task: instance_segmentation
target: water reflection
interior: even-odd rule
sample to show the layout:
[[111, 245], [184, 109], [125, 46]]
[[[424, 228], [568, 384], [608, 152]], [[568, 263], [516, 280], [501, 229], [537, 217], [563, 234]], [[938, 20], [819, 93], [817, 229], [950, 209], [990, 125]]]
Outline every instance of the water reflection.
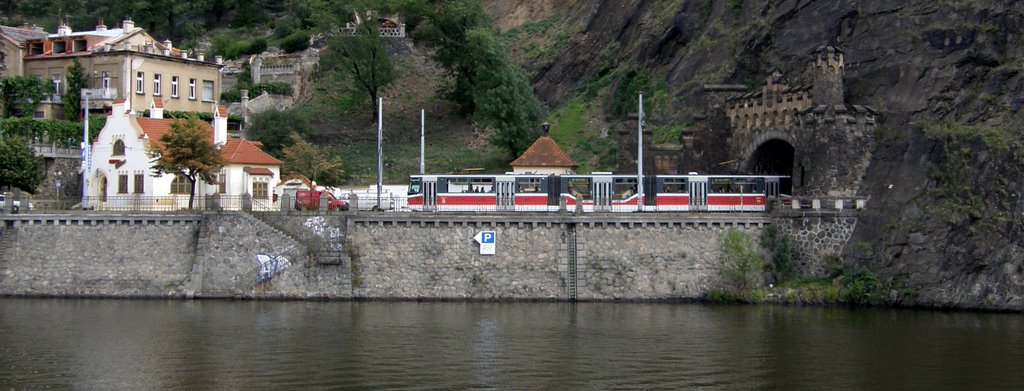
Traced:
[[1020, 369], [1024, 361], [1024, 322], [1019, 314], [954, 313], [904, 310], [648, 304], [484, 303], [272, 302], [62, 300], [0, 299], [0, 388], [157, 389], [163, 390], [281, 388], [379, 389], [433, 388], [450, 389], [630, 389], [706, 389], [943, 389], [1012, 388], [1024, 382]]

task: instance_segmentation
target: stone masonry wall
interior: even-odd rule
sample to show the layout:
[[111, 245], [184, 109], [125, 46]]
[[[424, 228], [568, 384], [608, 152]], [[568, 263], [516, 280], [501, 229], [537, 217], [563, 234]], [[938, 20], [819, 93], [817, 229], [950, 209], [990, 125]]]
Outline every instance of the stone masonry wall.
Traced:
[[125, 221], [106, 222], [94, 225], [60, 224], [27, 224], [4, 228], [4, 234], [12, 236], [4, 255], [0, 260], [0, 295], [84, 296], [145, 297], [178, 296], [182, 291], [192, 266], [197, 221], [193, 220], [159, 224], [136, 224]]
[[[207, 245], [196, 255], [199, 274], [196, 279], [200, 281], [196, 293], [207, 295], [236, 295], [260, 297], [297, 298], [346, 298], [350, 297], [347, 268], [342, 265], [324, 265], [311, 258], [310, 248], [302, 243], [250, 215], [243, 213], [226, 213], [209, 219]], [[289, 262], [282, 272], [263, 282], [257, 282], [256, 269], [260, 265], [256, 254], [285, 257]], [[316, 217], [288, 217], [278, 216], [282, 219], [307, 219]]]
[[857, 220], [855, 216], [811, 216], [775, 219], [775, 224], [781, 234], [790, 235], [801, 254], [798, 274], [804, 275], [827, 276], [837, 264], [829, 264], [829, 260], [837, 260], [853, 233]]
[[[579, 299], [699, 299], [708, 290], [721, 289], [718, 271], [722, 260], [719, 238], [729, 228], [699, 226], [695, 227], [649, 227], [642, 229], [615, 227], [597, 227], [580, 229], [579, 234], [584, 240], [583, 248], [585, 252], [580, 264], [584, 267], [586, 284], [579, 289]], [[760, 234], [760, 228], [734, 227], [756, 239]]]

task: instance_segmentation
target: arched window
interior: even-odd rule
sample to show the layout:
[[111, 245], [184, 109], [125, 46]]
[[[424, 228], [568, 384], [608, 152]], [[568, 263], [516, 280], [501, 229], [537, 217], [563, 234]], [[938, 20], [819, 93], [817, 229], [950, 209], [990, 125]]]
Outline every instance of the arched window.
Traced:
[[121, 156], [125, 155], [125, 146], [124, 142], [120, 139], [119, 139], [114, 142], [113, 149], [113, 153], [111, 153], [115, 156]]
[[177, 174], [171, 184], [171, 194], [191, 194], [191, 185], [187, 177], [181, 174]]

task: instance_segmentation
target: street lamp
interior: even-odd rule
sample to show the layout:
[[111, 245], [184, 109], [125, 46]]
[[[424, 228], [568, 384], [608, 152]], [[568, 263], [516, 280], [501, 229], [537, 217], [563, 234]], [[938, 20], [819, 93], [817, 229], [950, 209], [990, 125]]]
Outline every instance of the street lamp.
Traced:
[[56, 192], [57, 208], [60, 210], [64, 210], [61, 206], [60, 200], [61, 190], [60, 192], [61, 185], [61, 181], [62, 173], [61, 171], [57, 171], [54, 173], [56, 177], [55, 182]]

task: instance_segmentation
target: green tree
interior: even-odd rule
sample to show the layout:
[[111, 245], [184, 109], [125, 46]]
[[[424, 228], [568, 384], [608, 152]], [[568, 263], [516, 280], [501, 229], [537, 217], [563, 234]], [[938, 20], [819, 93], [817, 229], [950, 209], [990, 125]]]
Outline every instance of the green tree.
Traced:
[[292, 144], [283, 149], [284, 163], [283, 170], [287, 173], [299, 173], [321, 185], [332, 186], [343, 184], [345, 175], [344, 164], [340, 157], [332, 154], [323, 147], [309, 143], [296, 133], [292, 133], [288, 136]]
[[0, 137], [0, 187], [4, 188], [11, 187], [16, 187], [33, 194], [35, 189], [43, 180], [42, 166], [43, 158], [35, 156], [34, 152], [29, 145], [28, 140], [20, 136], [4, 135]]
[[276, 157], [281, 157], [283, 148], [290, 143], [289, 137], [290, 133], [296, 133], [301, 137], [306, 137], [312, 134], [313, 129], [307, 116], [292, 110], [283, 111], [277, 110], [269, 110], [253, 116], [251, 125], [244, 131], [246, 138], [259, 141], [264, 145], [263, 150]]
[[467, 32], [482, 27], [489, 27], [490, 21], [478, 0], [453, 0], [434, 3], [435, 7], [424, 10], [424, 24], [416, 31], [416, 36], [435, 49], [433, 58], [445, 68], [447, 72], [454, 80], [454, 84], [447, 94], [449, 99], [460, 105], [460, 111], [465, 115], [470, 115], [475, 111], [473, 95], [480, 66], [476, 62], [475, 54], [469, 48]]
[[74, 59], [72, 65], [67, 68], [67, 90], [63, 96], [65, 119], [72, 121], [79, 121], [82, 119], [81, 112], [81, 90], [87, 87], [88, 80], [83, 67], [78, 59]]
[[210, 139], [209, 132], [209, 126], [195, 117], [190, 117], [186, 119], [175, 119], [170, 125], [170, 130], [159, 139], [162, 146], [158, 145], [150, 152], [150, 156], [155, 159], [153, 170], [154, 176], [159, 176], [164, 174], [181, 175], [187, 178], [191, 186], [189, 201], [189, 209], [193, 207], [197, 181], [201, 179], [207, 183], [216, 183], [216, 173], [227, 163], [219, 149], [214, 146]]
[[35, 77], [27, 76], [18, 76], [16, 77], [10, 77], [0, 80], [0, 101], [2, 101], [4, 117], [31, 117], [34, 113], [36, 108], [46, 94], [52, 93], [53, 89], [52, 83]]
[[488, 29], [478, 28], [467, 33], [467, 51], [473, 54], [477, 64], [473, 97], [475, 111], [472, 116], [477, 123], [495, 129], [490, 141], [495, 146], [506, 149], [513, 159], [519, 156], [536, 138], [542, 112], [542, 106], [533, 93], [532, 88], [525, 74], [519, 66], [512, 61], [508, 54], [508, 49], [498, 36]]
[[379, 35], [379, 30], [375, 23], [361, 23], [357, 28], [354, 36], [340, 36], [333, 39], [330, 43], [332, 54], [325, 57], [325, 64], [335, 64], [339, 77], [350, 79], [354, 82], [355, 88], [369, 96], [373, 114], [373, 118], [377, 118], [377, 101], [380, 93], [394, 82], [397, 73], [387, 54], [384, 44]]
[[754, 299], [755, 290], [761, 286], [761, 278], [760, 274], [764, 267], [764, 258], [757, 250], [751, 237], [731, 227], [725, 233], [721, 240], [721, 247], [724, 257], [721, 267], [720, 272], [727, 290], [735, 299], [749, 301]]

